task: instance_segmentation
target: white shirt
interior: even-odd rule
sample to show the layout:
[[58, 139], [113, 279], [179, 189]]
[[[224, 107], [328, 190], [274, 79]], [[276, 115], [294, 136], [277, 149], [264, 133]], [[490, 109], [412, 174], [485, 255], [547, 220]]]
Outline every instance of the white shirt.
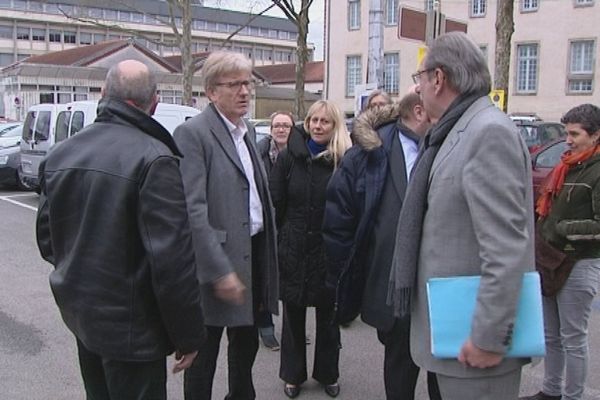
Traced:
[[240, 123], [236, 125], [226, 118], [217, 108], [217, 110], [225, 122], [236, 148], [236, 150], [244, 170], [245, 175], [249, 183], [249, 206], [250, 228], [250, 235], [252, 236], [263, 230], [263, 209], [261, 200], [259, 195], [254, 177], [254, 169], [251, 157], [243, 136], [249, 131], [243, 119], [240, 119]]
[[418, 143], [403, 134], [399, 130], [399, 138], [402, 146], [406, 168], [406, 177], [408, 182], [418, 154]]

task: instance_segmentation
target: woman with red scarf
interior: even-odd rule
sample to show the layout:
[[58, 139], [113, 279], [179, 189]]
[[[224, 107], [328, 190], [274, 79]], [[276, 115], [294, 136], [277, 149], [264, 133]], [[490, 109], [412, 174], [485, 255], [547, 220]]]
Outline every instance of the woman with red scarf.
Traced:
[[554, 296], [543, 296], [546, 345], [545, 371], [542, 391], [533, 396], [522, 398], [528, 400], [582, 400], [588, 366], [588, 323], [593, 299], [597, 292], [600, 278], [600, 109], [592, 104], [583, 104], [568, 111], [560, 121], [565, 124], [568, 135], [566, 141], [569, 147], [542, 186], [536, 209], [539, 219], [537, 226], [538, 233], [550, 245], [576, 261], [564, 284]]

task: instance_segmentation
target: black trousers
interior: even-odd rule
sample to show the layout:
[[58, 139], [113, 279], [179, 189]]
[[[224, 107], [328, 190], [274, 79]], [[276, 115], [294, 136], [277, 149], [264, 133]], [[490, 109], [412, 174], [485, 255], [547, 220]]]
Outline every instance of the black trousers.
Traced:
[[[414, 362], [410, 353], [410, 317], [400, 318], [396, 318], [392, 329], [386, 332], [377, 329], [378, 340], [385, 346], [384, 357], [384, 381], [387, 400], [414, 400], [416, 385], [420, 368]], [[431, 400], [441, 400], [441, 398], [435, 374], [428, 372], [427, 380], [429, 396]]]
[[166, 362], [165, 358], [154, 361], [142, 362], [129, 362], [109, 360], [89, 350], [77, 339], [79, 362], [86, 393], [86, 400], [166, 400]]
[[[289, 304], [284, 302], [283, 307], [281, 350], [280, 378], [287, 383], [298, 385], [307, 380], [306, 343], [306, 307]], [[333, 305], [322, 307], [316, 307], [316, 332], [313, 371], [312, 378], [323, 384], [332, 384], [338, 381], [339, 375], [340, 332], [338, 325], [332, 323]]]
[[253, 400], [256, 396], [252, 379], [252, 369], [258, 349], [258, 335], [256, 327], [252, 326], [234, 327], [227, 328], [211, 326], [206, 326], [207, 337], [205, 343], [200, 350], [191, 367], [184, 371], [184, 394], [185, 400], [210, 400], [212, 395], [212, 389], [222, 333], [225, 328], [227, 330], [228, 344], [227, 354], [228, 362], [228, 378], [229, 392], [226, 396], [225, 400]]

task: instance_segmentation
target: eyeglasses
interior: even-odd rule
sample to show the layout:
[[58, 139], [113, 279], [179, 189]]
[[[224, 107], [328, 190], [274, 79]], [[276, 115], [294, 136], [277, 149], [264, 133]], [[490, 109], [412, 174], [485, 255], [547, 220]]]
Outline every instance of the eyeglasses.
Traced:
[[249, 90], [253, 90], [256, 84], [256, 80], [242, 80], [244, 81], [239, 81], [221, 82], [215, 83], [215, 86], [222, 86], [226, 87], [235, 91], [237, 91], [241, 90], [242, 86], [246, 87]]
[[435, 68], [431, 68], [423, 70], [418, 71], [413, 74], [412, 75], [413, 82], [416, 84], [420, 84], [421, 79], [421, 75], [424, 73], [427, 73], [435, 70], [438, 67], [433, 67]]
[[272, 128], [275, 129], [289, 129], [293, 126], [291, 124], [287, 124], [283, 123], [284, 124], [276, 124], [272, 125]]

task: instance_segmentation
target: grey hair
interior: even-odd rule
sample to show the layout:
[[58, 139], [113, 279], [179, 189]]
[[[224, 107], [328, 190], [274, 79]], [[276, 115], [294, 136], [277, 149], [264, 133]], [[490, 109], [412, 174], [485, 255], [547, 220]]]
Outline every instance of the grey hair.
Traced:
[[464, 32], [451, 32], [442, 35], [437, 38], [429, 48], [425, 57], [422, 68], [424, 70], [432, 70], [436, 68], [441, 68], [445, 73], [449, 86], [461, 94], [471, 94], [481, 92], [489, 93], [491, 89], [491, 76], [485, 59], [483, 54], [477, 45]]
[[387, 104], [391, 104], [392, 100], [389, 94], [385, 91], [381, 89], [377, 89], [373, 91], [369, 94], [369, 95], [366, 102], [366, 107], [369, 108], [371, 102], [375, 97], [380, 96], [381, 96], [386, 100]]
[[104, 95], [110, 97], [125, 101], [129, 100], [136, 104], [141, 110], [148, 111], [154, 102], [157, 91], [157, 85], [155, 76], [147, 69], [134, 75], [130, 74], [123, 74], [119, 63], [111, 67], [107, 74], [104, 89]]
[[204, 90], [214, 89], [220, 76], [232, 73], [245, 72], [252, 73], [252, 66], [251, 62], [247, 57], [240, 53], [236, 53], [228, 51], [218, 51], [210, 54], [208, 58], [205, 61], [202, 68], [202, 75]]

